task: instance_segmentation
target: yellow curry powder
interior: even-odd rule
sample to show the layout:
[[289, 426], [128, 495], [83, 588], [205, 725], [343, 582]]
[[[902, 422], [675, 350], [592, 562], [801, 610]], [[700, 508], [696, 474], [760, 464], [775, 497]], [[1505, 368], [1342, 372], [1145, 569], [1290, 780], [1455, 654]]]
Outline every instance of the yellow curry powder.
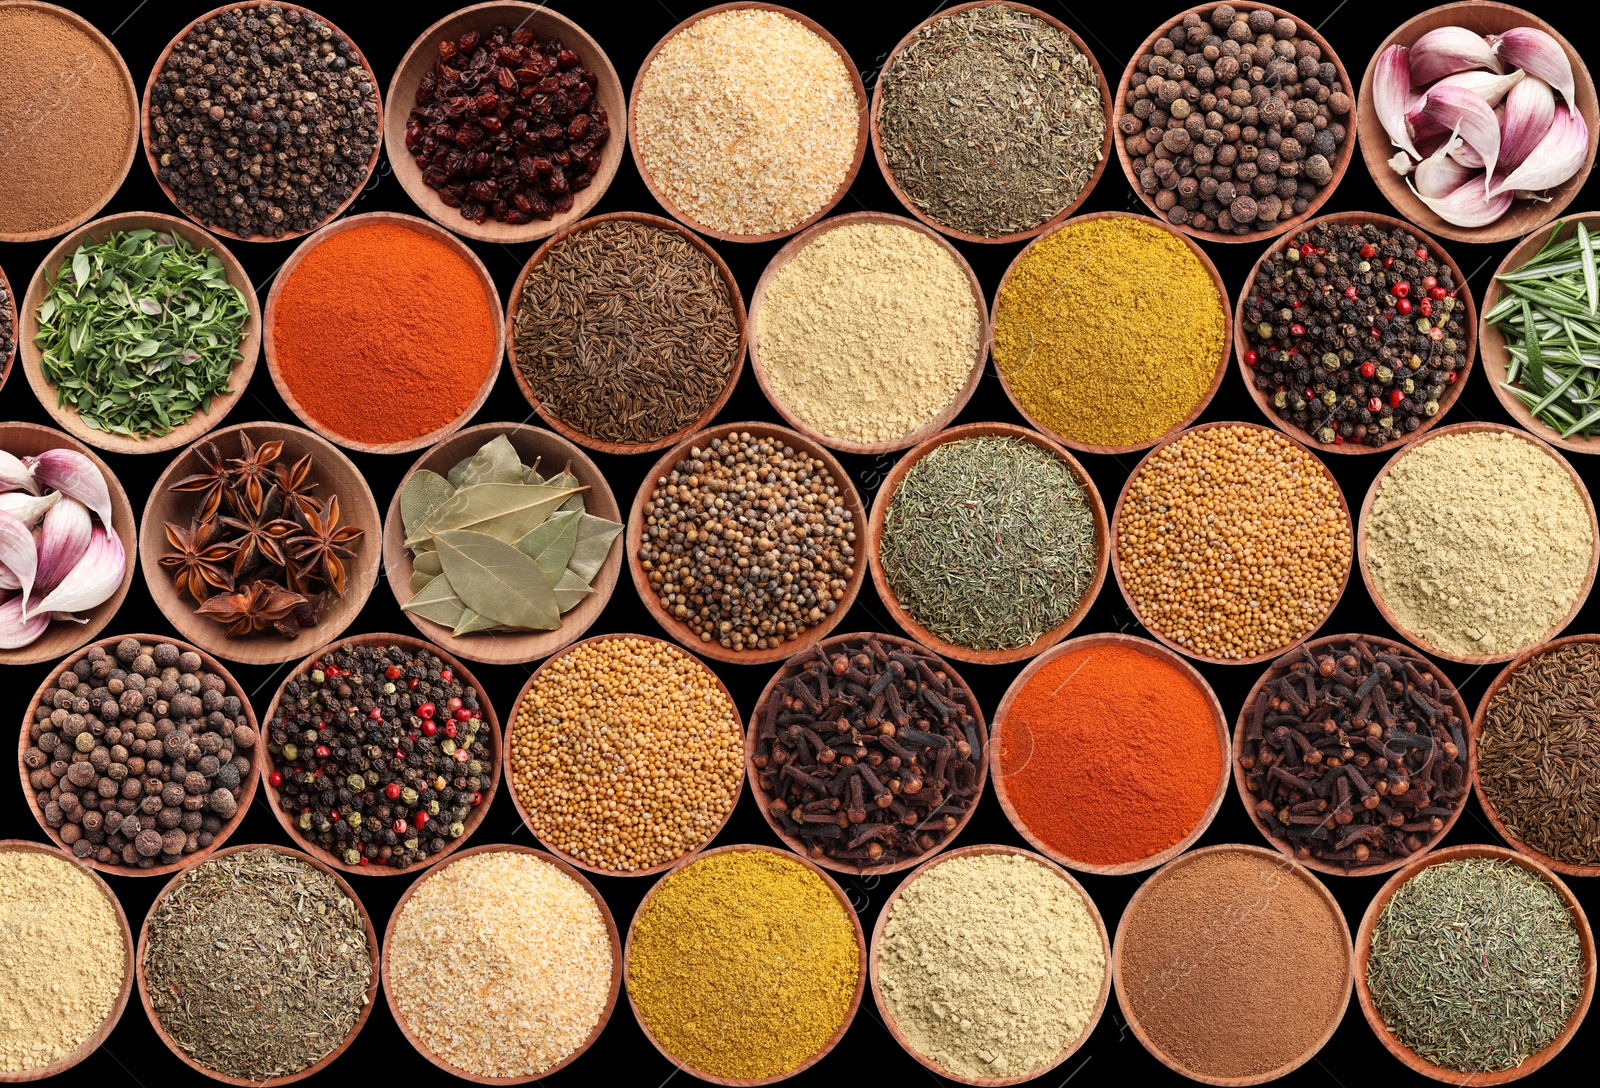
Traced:
[[764, 1079], [794, 1070], [821, 1050], [845, 1021], [859, 978], [859, 945], [849, 916], [826, 882], [797, 860], [764, 850], [750, 849], [717, 854], [697, 860], [662, 881], [635, 919], [627, 968], [627, 987], [654, 1039], [680, 1062], [699, 1072], [736, 1079]]
[[993, 356], [1015, 398], [1036, 421], [1066, 439], [1091, 445], [1121, 447], [1151, 442], [1182, 423], [1206, 395], [1217, 372], [1225, 340], [1226, 304], [1203, 263], [1173, 233], [1132, 215], [1070, 222], [1033, 244], [1018, 261], [997, 301]]

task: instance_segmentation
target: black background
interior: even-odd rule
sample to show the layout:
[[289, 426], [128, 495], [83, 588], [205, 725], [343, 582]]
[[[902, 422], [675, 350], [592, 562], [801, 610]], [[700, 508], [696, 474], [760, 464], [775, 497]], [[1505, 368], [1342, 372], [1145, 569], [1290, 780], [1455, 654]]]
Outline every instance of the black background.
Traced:
[[[605, 48], [627, 89], [651, 45], [699, 7], [691, 0], [566, 0], [552, 5], [582, 24]], [[157, 1086], [206, 1084], [159, 1043], [135, 997], [106, 1046], [60, 1080], [80, 1084]], [[926, 2], [794, 0], [847, 47], [870, 91], [879, 66], [900, 38], [937, 8]], [[803, 1087], [859, 1077], [883, 1085], [944, 1083], [900, 1050], [881, 1022], [869, 992], [852, 1027], [833, 1053], [790, 1083]], [[554, 1086], [617, 1082], [651, 1087], [692, 1079], [659, 1055], [641, 1033], [623, 997], [597, 1044], [573, 1066], [548, 1079]], [[1143, 38], [1176, 13], [1171, 0], [1153, 5], [1035, 0], [1085, 38], [1113, 85]], [[411, 41], [454, 5], [375, 5], [326, 1], [316, 9], [352, 37], [373, 65], [384, 90]], [[140, 90], [159, 51], [208, 4], [132, 0], [119, 4], [76, 4], [120, 49]], [[1036, 1083], [1097, 1085], [1131, 1077], [1180, 1084], [1126, 1029], [1114, 996], [1094, 1034], [1069, 1061]], [[360, 1076], [400, 1085], [448, 1080], [405, 1043], [381, 996], [364, 1030], [345, 1055], [307, 1084], [329, 1085]], [[1340, 1029], [1322, 1052], [1283, 1083], [1354, 1086], [1376, 1076], [1387, 1082], [1425, 1083], [1386, 1054], [1352, 999]], [[1392, 28], [1427, 5], [1321, 0], [1294, 13], [1328, 38], [1356, 83], [1376, 47]], [[1362, 632], [1393, 637], [1353, 572], [1350, 586], [1321, 633]], [[624, 572], [612, 600], [590, 632], [658, 633]], [[100, 214], [138, 210], [173, 211], [155, 183], [141, 147], [122, 190]], [[174, 633], [139, 578], [105, 636], [134, 632]], [[262, 366], [225, 423], [292, 419]], [[1372, 183], [1358, 154], [1324, 212], [1361, 209], [1394, 214]], [[151, 486], [172, 455], [105, 455], [140, 512]], [[857, 179], [835, 211], [878, 210], [902, 214], [869, 153]], [[297, 243], [230, 243], [264, 300], [275, 272]], [[503, 788], [470, 845], [503, 842], [535, 845]], [[1477, 366], [1446, 422], [1509, 421]], [[0, 775], [0, 838], [44, 839], [14, 779]], [[1110, 577], [1077, 633], [1141, 630]], [[989, 792], [955, 844], [1022, 843]], [[413, 632], [381, 577], [364, 612], [346, 633]], [[6, 668], [0, 692], [0, 721], [18, 722], [48, 666]], [[595, 212], [642, 210], [660, 214], [628, 157]], [[468, 663], [504, 719], [534, 665], [491, 667]], [[387, 209], [418, 214], [384, 160], [349, 214]], [[996, 420], [1023, 423], [1006, 399], [991, 366], [957, 423]], [[1231, 361], [1222, 388], [1201, 420], [1262, 421]], [[1200, 844], [1261, 842], [1233, 788]], [[383, 510], [414, 457], [353, 454]], [[596, 456], [624, 510], [657, 455]], [[1113, 156], [1083, 211], [1124, 210], [1145, 214]], [[502, 300], [536, 245], [504, 246], [468, 241], [495, 277]], [[1200, 665], [1232, 722], [1259, 668]], [[747, 298], [779, 242], [757, 245], [717, 244]], [[1447, 244], [1478, 299], [1510, 243], [1494, 247]], [[472, 423], [533, 418], [507, 367]], [[1080, 877], [1112, 929], [1142, 877]], [[1234, 301], [1263, 245], [1206, 244]], [[380, 934], [409, 877], [352, 878]], [[1386, 455], [1326, 458], [1355, 510]], [[958, 244], [977, 272], [988, 298], [1020, 246]], [[0, 260], [18, 297], [54, 241], [0, 246]], [[1383, 878], [1326, 878], [1353, 932]], [[748, 794], [715, 844], [777, 843]], [[869, 933], [880, 906], [901, 877], [841, 879]], [[1574, 1080], [1600, 1028], [1592, 1017], [1573, 1045], [1535, 1076], [1543, 1084]], [[719, 420], [779, 419], [747, 369]], [[989, 716], [1020, 667], [959, 666]], [[1082, 456], [1110, 509], [1138, 457]], [[772, 669], [714, 664], [746, 717]], [[110, 876], [135, 931], [164, 880]], [[18, 372], [0, 393], [0, 418], [51, 422]], [[596, 877], [622, 930], [651, 880]], [[260, 796], [229, 844], [288, 843]], [[869, 581], [840, 629], [896, 632]], [[232, 669], [261, 714], [290, 666]], [[895, 457], [840, 456], [868, 505]], [[1444, 667], [1472, 710], [1499, 668]], [[1498, 841], [1474, 799], [1445, 844]], [[1569, 632], [1594, 631], [1598, 606], [1591, 600]], [[1569, 209], [1582, 212], [1595, 204], [1592, 183]], [[1592, 912], [1592, 884], [1570, 881]], [[1529, 4], [1564, 25], [1555, 4]]]

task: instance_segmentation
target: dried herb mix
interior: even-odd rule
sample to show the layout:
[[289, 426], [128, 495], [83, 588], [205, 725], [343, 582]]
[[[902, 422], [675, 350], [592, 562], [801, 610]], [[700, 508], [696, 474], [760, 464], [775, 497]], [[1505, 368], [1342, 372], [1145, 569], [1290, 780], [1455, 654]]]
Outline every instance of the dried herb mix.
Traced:
[[13, 312], [15, 301], [6, 283], [0, 278], [0, 372], [4, 371], [11, 358], [16, 345]]
[[177, 1046], [202, 1066], [228, 1076], [255, 1081], [290, 1075], [309, 1068], [344, 1041], [367, 1005], [375, 958], [357, 904], [331, 877], [295, 855], [264, 848], [248, 848], [211, 858], [188, 870], [151, 911], [142, 957], [145, 987], [155, 1019]]

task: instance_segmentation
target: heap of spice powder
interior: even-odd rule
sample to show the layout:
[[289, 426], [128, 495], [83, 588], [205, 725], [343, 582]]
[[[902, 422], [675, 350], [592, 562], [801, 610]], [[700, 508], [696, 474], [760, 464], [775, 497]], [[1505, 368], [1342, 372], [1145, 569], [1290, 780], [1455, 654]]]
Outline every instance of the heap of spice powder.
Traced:
[[657, 443], [695, 424], [718, 398], [738, 366], [743, 345], [736, 285], [725, 276], [717, 260], [678, 225], [652, 217], [649, 221], [611, 219], [580, 228], [558, 240], [529, 269], [517, 301], [513, 333], [517, 366], [545, 414], [593, 439], [625, 446]]
[[1272, 653], [1312, 633], [1336, 604], [1352, 558], [1352, 529], [1336, 482], [1317, 458], [1289, 438], [1265, 428], [1240, 424], [1191, 430], [1148, 457], [1126, 485], [1115, 545], [1126, 592], [1142, 623], [1198, 657], [1237, 659]]
[[545, 843], [595, 869], [629, 873], [669, 863], [701, 847], [715, 835], [735, 805], [743, 774], [743, 740], [736, 709], [708, 668], [680, 649], [659, 641], [633, 637], [607, 637], [584, 643], [546, 664], [518, 707], [509, 735], [511, 783], [532, 830]]
[[1226, 356], [1227, 302], [1204, 263], [1175, 232], [1136, 216], [1119, 215], [1086, 221], [1070, 221], [1031, 244], [1014, 263], [996, 301], [993, 354], [996, 365], [1019, 406], [1041, 426], [1069, 442], [1095, 446], [1126, 447], [1152, 443], [1190, 418], [1210, 391]]
[[1071, 863], [1106, 866], [1139, 862], [1179, 844], [1200, 824], [1225, 777], [1225, 763], [1211, 700], [1202, 680], [1183, 668], [1138, 649], [1115, 643], [1082, 647], [1051, 658], [1018, 692], [999, 731], [1000, 767], [1005, 794], [1022, 825], [1049, 850]]
[[1566, 618], [1585, 591], [1594, 551], [1593, 513], [1565, 461], [1553, 451], [1521, 435], [1500, 431], [1447, 433], [1429, 437], [1401, 454], [1378, 484], [1369, 515], [1362, 526], [1374, 596], [1392, 612], [1396, 626], [1447, 655], [1509, 654], [1545, 640]]
[[695, 1073], [744, 1080], [779, 1077], [810, 1061], [844, 1025], [860, 980], [860, 943], [851, 918], [828, 882], [800, 862], [771, 850], [749, 846], [697, 859], [661, 880], [634, 918], [626, 984], [646, 1030], [669, 1055]]
[[996, 2], [954, 11], [930, 22], [913, 36], [879, 78], [878, 142], [893, 181], [912, 204], [941, 226], [992, 239], [1037, 228], [1073, 204], [1091, 180], [1101, 158], [1108, 121], [1093, 64], [1065, 30], [1033, 13]]
[[1051, 1065], [1089, 1027], [1107, 971], [1104, 937], [1084, 893], [1059, 874], [1029, 856], [993, 853], [948, 858], [900, 888], [874, 949], [883, 1007], [912, 1050], [961, 1077], [1024, 1077]]
[[957, 398], [976, 364], [984, 320], [965, 269], [954, 253], [919, 229], [898, 223], [855, 221], [820, 233], [771, 275], [755, 321], [754, 348], [774, 400], [827, 439], [863, 444], [898, 440], [927, 426]]
[[918, 459], [896, 487], [885, 514], [878, 558], [891, 594], [913, 620], [946, 642], [976, 650], [1004, 650], [1027, 646], [1071, 616], [1093, 583], [1098, 557], [1096, 521], [1091, 499], [1070, 465], [1051, 452], [1017, 436], [978, 436], [940, 444]]
[[142, 951], [143, 983], [154, 1019], [178, 1048], [207, 1070], [245, 1081], [260, 1081], [302, 1073], [343, 1043], [367, 1007], [378, 951], [369, 945], [360, 907], [336, 880], [297, 855], [266, 848], [247, 848], [208, 859], [186, 871], [150, 912]]
[[1478, 741], [1478, 787], [1512, 840], [1524, 844], [1556, 862], [1577, 866], [1600, 866], [1600, 643], [1580, 640], [1544, 650], [1518, 666], [1488, 700]]
[[564, 1061], [590, 1037], [607, 1006], [614, 966], [609, 930], [594, 896], [583, 884], [541, 857], [510, 850], [495, 850], [454, 859], [421, 880], [401, 907], [385, 952], [389, 991], [402, 1022], [427, 1050], [461, 1071], [483, 1078], [533, 1078]]
[[[0, 1016], [0, 1074], [27, 1074], [68, 1056], [94, 1035], [111, 1013], [122, 987], [128, 949], [109, 894], [77, 864], [46, 850], [0, 849], [0, 991], [6, 995], [4, 1014]], [[63, 942], [70, 944], [70, 953], [64, 953]]]
[[1557, 1039], [1579, 1007], [1585, 986], [1585, 961], [1578, 924], [1556, 888], [1540, 874], [1504, 857], [1461, 858], [1427, 866], [1406, 881], [1383, 908], [1372, 933], [1365, 973], [1374, 1011], [1396, 1040], [1429, 1063], [1465, 1075], [1515, 1069]]
[[790, 230], [821, 211], [843, 186], [859, 151], [861, 102], [846, 62], [827, 40], [794, 18], [775, 10], [746, 9], [717, 12], [699, 19], [664, 41], [639, 78], [634, 98], [635, 145], [649, 180], [688, 218], [711, 229], [731, 234], [756, 235]]
[[1193, 1075], [1231, 1082], [1272, 1073], [1280, 1075], [1310, 1059], [1336, 1028], [1348, 1004], [1352, 971], [1351, 937], [1342, 917], [1310, 873], [1260, 848], [1222, 847], [1208, 853], [1181, 856], [1150, 878], [1124, 913], [1117, 932], [1118, 998], [1127, 1019], [1141, 1027], [1146, 1045]]
[[287, 275], [269, 321], [277, 375], [309, 420], [342, 439], [365, 444], [411, 443], [454, 422], [466, 413], [499, 361], [498, 300], [489, 295], [474, 263], [444, 242], [406, 224], [368, 221], [323, 237]]

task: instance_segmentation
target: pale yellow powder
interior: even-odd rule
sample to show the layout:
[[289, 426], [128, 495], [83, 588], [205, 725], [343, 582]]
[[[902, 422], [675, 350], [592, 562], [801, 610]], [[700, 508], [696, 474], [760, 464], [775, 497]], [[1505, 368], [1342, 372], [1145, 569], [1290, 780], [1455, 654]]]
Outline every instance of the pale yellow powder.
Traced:
[[975, 364], [983, 320], [965, 271], [942, 246], [916, 229], [889, 223], [851, 223], [820, 234], [771, 276], [756, 318], [756, 350], [775, 399], [806, 424], [827, 437], [866, 444], [902, 438], [930, 422], [958, 396]]

